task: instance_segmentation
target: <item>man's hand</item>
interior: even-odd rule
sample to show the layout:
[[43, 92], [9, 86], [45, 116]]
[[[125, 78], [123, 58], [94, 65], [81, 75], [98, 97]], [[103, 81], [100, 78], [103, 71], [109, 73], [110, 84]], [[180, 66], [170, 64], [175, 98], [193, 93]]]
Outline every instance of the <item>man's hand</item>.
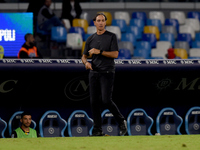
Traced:
[[88, 51], [90, 55], [96, 54], [100, 54], [100, 50], [93, 48], [92, 49]]
[[88, 69], [93, 70], [91, 64], [92, 63], [87, 62], [85, 63], [85, 67], [88, 71]]

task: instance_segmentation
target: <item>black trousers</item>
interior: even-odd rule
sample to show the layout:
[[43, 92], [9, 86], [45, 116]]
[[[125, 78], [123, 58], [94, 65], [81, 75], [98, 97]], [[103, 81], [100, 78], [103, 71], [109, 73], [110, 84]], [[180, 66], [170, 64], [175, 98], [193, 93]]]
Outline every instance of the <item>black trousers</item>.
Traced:
[[108, 73], [104, 73], [90, 72], [89, 75], [90, 94], [90, 100], [93, 117], [94, 122], [94, 126], [93, 133], [95, 132], [102, 131], [102, 127], [101, 110], [101, 104], [103, 103], [110, 111], [114, 116], [117, 122], [120, 124], [124, 119], [123, 115], [122, 115], [116, 105], [112, 100], [112, 96], [114, 80], [115, 73], [110, 72]]

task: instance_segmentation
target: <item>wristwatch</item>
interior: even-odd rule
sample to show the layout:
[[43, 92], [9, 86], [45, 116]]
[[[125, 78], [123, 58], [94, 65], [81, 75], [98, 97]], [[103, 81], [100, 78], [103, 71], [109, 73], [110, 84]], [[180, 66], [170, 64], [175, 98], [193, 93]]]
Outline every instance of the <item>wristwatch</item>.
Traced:
[[100, 50], [100, 56], [102, 54], [103, 50]]

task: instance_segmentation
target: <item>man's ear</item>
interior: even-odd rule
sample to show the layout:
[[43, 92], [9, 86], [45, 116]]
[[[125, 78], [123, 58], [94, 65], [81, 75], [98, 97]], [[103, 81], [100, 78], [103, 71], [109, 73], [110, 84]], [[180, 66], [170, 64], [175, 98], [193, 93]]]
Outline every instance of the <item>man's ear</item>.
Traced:
[[20, 119], [21, 124], [22, 123], [22, 119]]

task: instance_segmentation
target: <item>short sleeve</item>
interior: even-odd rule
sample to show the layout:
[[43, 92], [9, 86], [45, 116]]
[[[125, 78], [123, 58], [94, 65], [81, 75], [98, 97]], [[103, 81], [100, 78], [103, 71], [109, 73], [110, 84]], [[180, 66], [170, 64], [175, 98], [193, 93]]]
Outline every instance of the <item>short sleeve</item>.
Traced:
[[87, 39], [85, 46], [83, 54], [89, 56], [89, 51], [88, 53], [89, 49], [89, 44], [87, 43], [89, 43]]
[[113, 51], [119, 51], [117, 39], [115, 33], [112, 37], [111, 46], [110, 50]]

